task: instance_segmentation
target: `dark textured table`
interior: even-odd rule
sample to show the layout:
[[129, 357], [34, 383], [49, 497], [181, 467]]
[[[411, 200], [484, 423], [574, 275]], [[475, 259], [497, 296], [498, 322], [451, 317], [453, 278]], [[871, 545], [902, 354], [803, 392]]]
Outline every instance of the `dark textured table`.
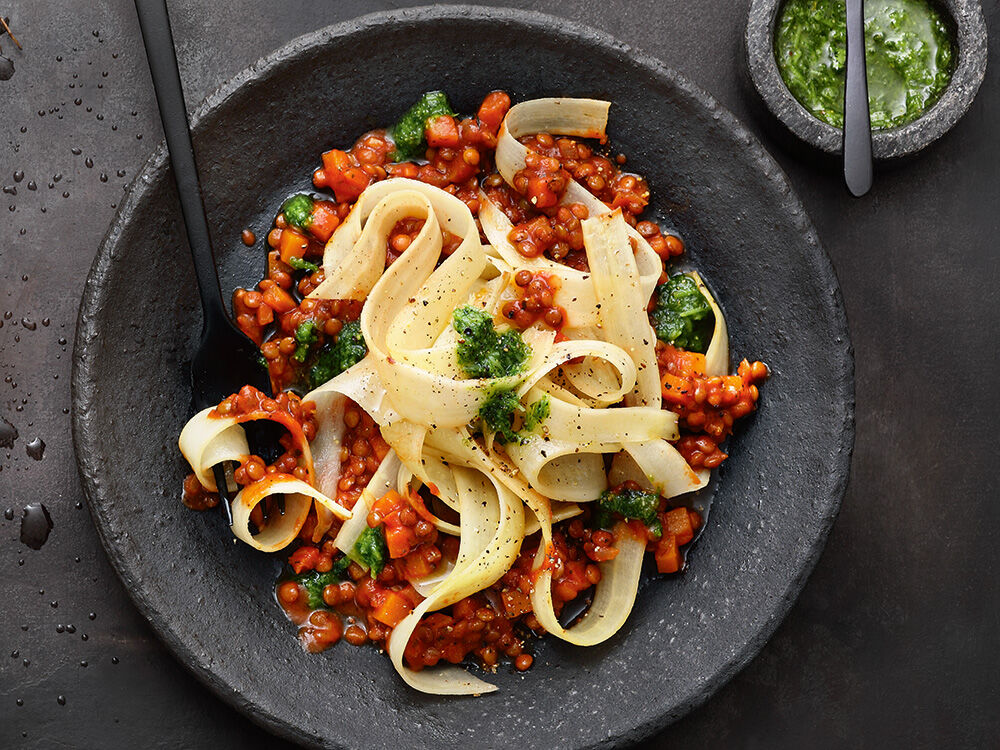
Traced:
[[[657, 56], [711, 92], [755, 130], [789, 174], [833, 259], [841, 280], [857, 356], [857, 438], [850, 486], [829, 544], [796, 606], [757, 660], [705, 705], [666, 731], [652, 746], [747, 747], [985, 747], [1000, 744], [1000, 544], [1000, 482], [995, 471], [996, 445], [989, 432], [1000, 419], [997, 391], [1000, 279], [995, 253], [1000, 232], [1000, 80], [996, 69], [1000, 2], [984, 3], [992, 37], [986, 81], [969, 114], [945, 139], [915, 161], [878, 172], [874, 189], [864, 200], [851, 200], [835, 175], [776, 144], [758, 118], [757, 105], [742, 83], [739, 55], [746, 3], [719, 0], [594, 3], [564, 0], [543, 9], [599, 27]], [[211, 695], [171, 658], [133, 607], [106, 559], [85, 508], [73, 458], [69, 416], [70, 344], [85, 274], [124, 189], [161, 137], [133, 5], [127, 0], [98, 3], [17, 0], [0, 8], [25, 48], [0, 39], [17, 72], [0, 86], [0, 181], [7, 210], [0, 212], [0, 413], [20, 434], [10, 449], [0, 447], [0, 510], [0, 586], [0, 747], [277, 747], [281, 744]], [[170, 4], [189, 105], [265, 53], [303, 32], [397, 3], [176, 1]], [[48, 542], [37, 552], [19, 542], [21, 508], [36, 501], [46, 504], [55, 525]]]

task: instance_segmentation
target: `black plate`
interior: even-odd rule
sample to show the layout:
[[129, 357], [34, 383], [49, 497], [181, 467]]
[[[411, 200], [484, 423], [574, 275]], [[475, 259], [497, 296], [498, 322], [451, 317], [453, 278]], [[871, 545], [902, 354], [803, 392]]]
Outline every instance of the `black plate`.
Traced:
[[178, 658], [224, 699], [281, 736], [326, 747], [575, 747], [636, 742], [701, 703], [755, 655], [788, 610], [819, 555], [846, 485], [853, 434], [853, 360], [838, 283], [809, 221], [778, 167], [732, 115], [682, 77], [606, 35], [555, 18], [515, 11], [452, 7], [379, 14], [303, 36], [241, 74], [207, 99], [193, 120], [224, 289], [253, 284], [263, 272], [263, 250], [242, 247], [239, 231], [251, 226], [262, 239], [282, 197], [307, 183], [323, 149], [350, 144], [363, 130], [389, 122], [425, 89], [444, 88], [460, 111], [472, 110], [486, 91], [503, 87], [518, 100], [544, 95], [594, 96], [613, 100], [610, 129], [614, 143], [650, 181], [655, 211], [676, 225], [687, 240], [691, 261], [709, 280], [726, 308], [734, 352], [768, 361], [774, 375], [764, 388], [763, 409], [743, 427], [722, 470], [709, 527], [690, 556], [688, 572], [647, 586], [623, 630], [602, 647], [578, 648], [555, 642], [538, 646], [535, 667], [523, 676], [504, 666], [494, 678], [501, 690], [479, 699], [436, 698], [415, 693], [404, 685], [382, 654], [343, 645], [318, 656], [304, 653], [271, 594], [278, 561], [233, 542], [219, 515], [188, 512], [178, 498], [185, 467], [175, 445], [190, 402], [186, 363], [195, 346], [200, 323], [193, 277], [162, 145], [136, 178], [96, 258], [83, 299], [75, 348], [74, 429], [79, 466], [93, 516], [111, 560], [137, 605]]

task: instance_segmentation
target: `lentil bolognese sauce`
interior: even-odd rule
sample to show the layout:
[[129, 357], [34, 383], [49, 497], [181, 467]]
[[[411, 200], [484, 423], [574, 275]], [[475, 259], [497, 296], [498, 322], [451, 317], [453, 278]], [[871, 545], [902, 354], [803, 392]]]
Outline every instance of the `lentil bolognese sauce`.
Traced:
[[[646, 550], [661, 574], [676, 573], [703, 519], [679, 497], [701, 488], [726, 456], [722, 447], [738, 419], [754, 411], [767, 367], [744, 359], [730, 375], [727, 327], [721, 311], [699, 274], [667, 271], [685, 247], [680, 237], [641, 217], [649, 202], [648, 183], [607, 150], [605, 130], [610, 103], [583, 99], [538, 99], [512, 106], [507, 93], [494, 90], [471, 117], [458, 117], [441, 91], [425, 94], [391, 129], [366, 132], [349, 150], [327, 150], [312, 177], [316, 192], [286, 199], [267, 237], [267, 275], [254, 289], [238, 289], [232, 301], [240, 328], [258, 344], [273, 385], [274, 399], [249, 386], [189, 420], [178, 442], [194, 472], [184, 482], [184, 502], [197, 510], [218, 504], [212, 465], [224, 460], [238, 463], [231, 484], [234, 534], [257, 549], [287, 555], [288, 569], [275, 593], [308, 651], [321, 651], [339, 640], [380, 646], [409, 685], [435, 694], [479, 694], [496, 688], [454, 665], [471, 659], [489, 670], [506, 658], [521, 672], [531, 667], [530, 638], [546, 633], [579, 645], [598, 644], [619, 630], [634, 603]], [[278, 457], [251, 456], [241, 424], [267, 419], [284, 427]]]

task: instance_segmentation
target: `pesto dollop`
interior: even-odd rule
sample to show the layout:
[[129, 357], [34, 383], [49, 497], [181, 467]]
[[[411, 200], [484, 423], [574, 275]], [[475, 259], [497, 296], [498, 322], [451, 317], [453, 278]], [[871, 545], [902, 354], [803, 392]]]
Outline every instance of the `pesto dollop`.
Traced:
[[[942, 12], [927, 0], [868, 0], [865, 4], [865, 37], [870, 116], [872, 129], [886, 129], [901, 126], [919, 117], [940, 98], [952, 76], [954, 53], [952, 37]], [[842, 127], [846, 62], [846, 41], [845, 0], [787, 0], [780, 13], [775, 36], [775, 54], [780, 72], [790, 91], [803, 106], [818, 118], [837, 127]]]

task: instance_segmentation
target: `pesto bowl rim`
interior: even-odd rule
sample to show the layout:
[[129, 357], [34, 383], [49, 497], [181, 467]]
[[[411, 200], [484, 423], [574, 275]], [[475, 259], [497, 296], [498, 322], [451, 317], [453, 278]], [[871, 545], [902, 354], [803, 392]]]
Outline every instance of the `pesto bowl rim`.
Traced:
[[[957, 58], [950, 80], [938, 100], [919, 117], [901, 126], [872, 131], [873, 156], [877, 160], [885, 161], [917, 153], [945, 135], [968, 111], [984, 78], [987, 61], [987, 32], [981, 4], [975, 0], [928, 0], [946, 13], [954, 35]], [[774, 51], [776, 25], [779, 12], [787, 0], [750, 0], [745, 38], [746, 62], [751, 82], [770, 114], [801, 141], [827, 154], [840, 155], [842, 147], [842, 130], [818, 118], [806, 109], [791, 92], [780, 73]]]

